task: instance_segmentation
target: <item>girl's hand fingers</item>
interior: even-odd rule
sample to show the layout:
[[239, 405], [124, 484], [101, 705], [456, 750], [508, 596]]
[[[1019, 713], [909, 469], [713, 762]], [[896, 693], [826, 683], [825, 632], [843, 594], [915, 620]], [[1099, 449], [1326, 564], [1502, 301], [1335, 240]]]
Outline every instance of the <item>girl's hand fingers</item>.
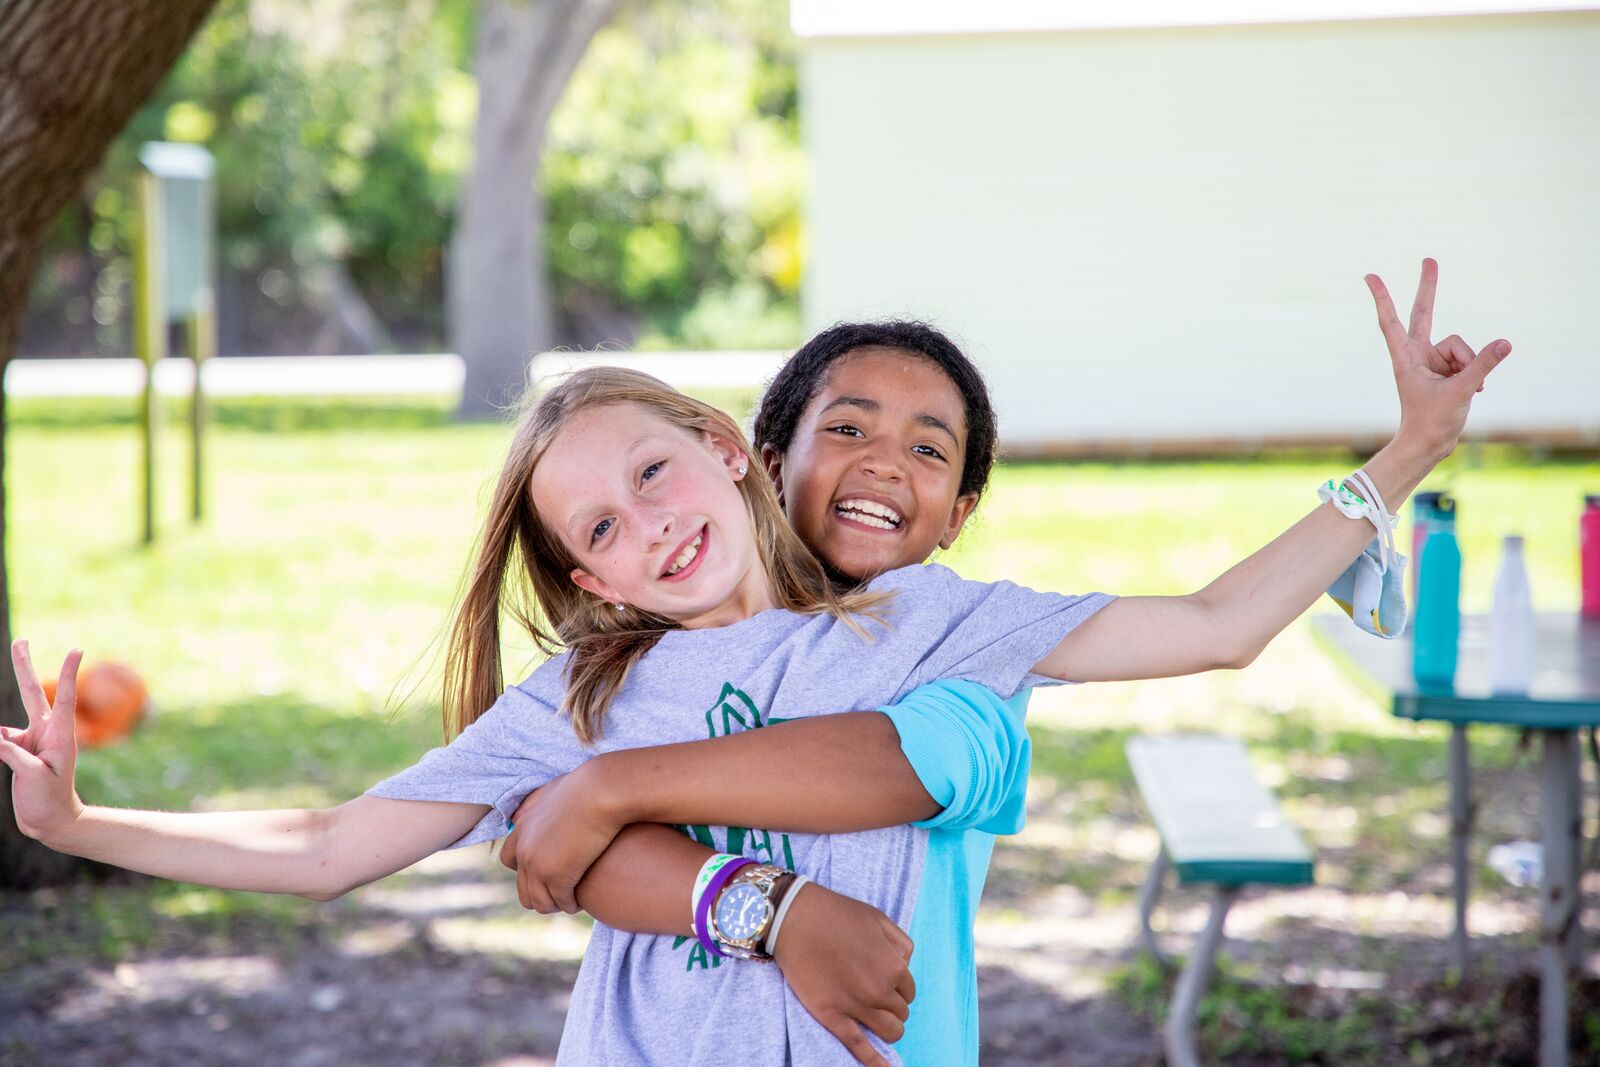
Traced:
[[863, 1023], [866, 1027], [881, 1040], [892, 1044], [902, 1037], [905, 1029], [903, 1017], [897, 1017], [893, 1012], [882, 1010], [869, 1012]]
[[836, 1022], [823, 1024], [846, 1048], [858, 1062], [869, 1067], [887, 1067], [887, 1061], [880, 1055], [867, 1038], [861, 1025], [856, 1020], [841, 1016]]
[[518, 875], [518, 883], [519, 899], [524, 907], [543, 915], [550, 915], [559, 910], [546, 889], [527, 869], [521, 869]]
[[33, 773], [49, 770], [40, 758], [8, 737], [2, 737], [0, 741], [0, 759], [14, 774]]
[[1407, 341], [1408, 336], [1398, 317], [1386, 287], [1379, 276], [1372, 274], [1364, 276], [1366, 283], [1373, 296], [1377, 310], [1379, 325], [1392, 354], [1397, 354]]
[[12, 643], [13, 666], [24, 705], [30, 721], [30, 729], [35, 722], [44, 723], [49, 717], [50, 706], [31, 662], [27, 640], [19, 638]]
[[1485, 379], [1511, 351], [1512, 345], [1508, 340], [1499, 339], [1492, 342], [1479, 351], [1457, 378], [1465, 383], [1463, 389], [1469, 392], [1481, 391]]
[[551, 898], [558, 909], [567, 914], [576, 914], [582, 911], [576, 900], [575, 894], [576, 886], [555, 887], [551, 891]]
[[1422, 263], [1421, 277], [1411, 314], [1409, 336], [1414, 339], [1427, 343], [1432, 327], [1432, 316], [1438, 276], [1438, 264], [1431, 258], [1425, 258]]
[[908, 968], [901, 976], [896, 986], [896, 991], [908, 1005], [914, 1001], [916, 996], [916, 983]]
[[83, 651], [77, 648], [70, 650], [63, 662], [58, 679], [56, 702], [62, 704], [75, 705], [77, 672], [83, 656]]
[[514, 831], [503, 842], [499, 851], [499, 858], [502, 865], [513, 871], [518, 871], [518, 862], [516, 850], [517, 838]]
[[64, 660], [58, 680], [55, 703], [46, 730], [53, 747], [72, 743], [75, 739], [75, 716], [77, 671], [83, 655], [81, 649], [72, 649]]
[[883, 931], [886, 937], [895, 948], [900, 951], [904, 960], [909, 963], [914, 947], [912, 939], [896, 924], [885, 917], [883, 921]]
[[1453, 334], [1439, 342], [1435, 347], [1448, 366], [1431, 368], [1447, 377], [1453, 376], [1466, 368], [1476, 353], [1459, 335]]

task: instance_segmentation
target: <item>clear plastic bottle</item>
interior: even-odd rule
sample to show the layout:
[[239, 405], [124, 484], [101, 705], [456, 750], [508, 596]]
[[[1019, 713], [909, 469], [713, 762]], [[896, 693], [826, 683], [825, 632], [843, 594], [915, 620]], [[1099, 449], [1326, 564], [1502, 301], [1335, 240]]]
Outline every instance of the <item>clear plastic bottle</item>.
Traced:
[[1543, 846], [1536, 842], [1521, 840], [1493, 846], [1488, 850], [1486, 859], [1488, 865], [1513, 885], [1522, 887], [1542, 885], [1543, 879]]
[[1461, 555], [1454, 531], [1446, 528], [1430, 530], [1426, 539], [1421, 559], [1416, 616], [1413, 635], [1413, 671], [1419, 686], [1452, 689], [1457, 666], [1460, 625], [1459, 602]]
[[1533, 680], [1536, 638], [1536, 624], [1523, 550], [1523, 537], [1509, 534], [1504, 538], [1502, 560], [1496, 582], [1488, 629], [1488, 672], [1491, 691], [1497, 694], [1526, 696]]

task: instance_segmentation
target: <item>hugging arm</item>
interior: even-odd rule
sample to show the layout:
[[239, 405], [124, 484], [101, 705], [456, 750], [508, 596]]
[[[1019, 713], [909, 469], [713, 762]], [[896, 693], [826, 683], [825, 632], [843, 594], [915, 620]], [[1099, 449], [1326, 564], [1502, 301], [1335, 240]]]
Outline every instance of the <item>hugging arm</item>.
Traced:
[[[605, 753], [532, 794], [515, 814], [515, 831], [502, 848], [501, 861], [516, 870], [523, 905], [542, 911], [577, 910], [572, 890], [623, 827], [631, 823], [738, 825], [810, 833], [852, 832], [927, 820], [955, 804], [963, 826], [982, 822], [969, 798], [975, 793], [991, 796], [1021, 787], [1030, 757], [1019, 714], [987, 689], [968, 683], [938, 683], [915, 690], [896, 706], [876, 711], [814, 716], [705, 741]], [[651, 893], [672, 894], [663, 886], [617, 888], [641, 903], [640, 922], [662, 916], [648, 900]], [[645, 930], [624, 920], [622, 929]]]
[[[1128, 680], [1171, 676], [1248, 665], [1271, 640], [1317, 600], [1373, 539], [1372, 524], [1347, 518], [1331, 503], [1323, 503], [1278, 537], [1197, 592], [1175, 597], [1126, 597], [1109, 604], [1070, 633], [1033, 668], [1039, 674], [1071, 681]], [[1495, 340], [1476, 353], [1456, 335], [1436, 343], [1430, 340], [1438, 267], [1432, 259], [1425, 260], [1408, 327], [1401, 324], [1383, 281], [1373, 274], [1366, 277], [1389, 353], [1401, 407], [1400, 427], [1393, 440], [1362, 466], [1394, 514], [1425, 476], [1455, 449], [1473, 397], [1512, 347], [1507, 340]]]
[[[577, 849], [576, 879], [574, 904], [616, 929], [691, 936], [690, 891], [695, 875], [713, 850], [664, 825], [635, 821], [611, 839], [613, 820], [652, 818], [675, 822], [841, 832], [900, 824], [936, 815], [951, 828], [1015, 818], [1000, 814], [1026, 779], [1030, 753], [1019, 713], [985, 688], [967, 683], [941, 683], [916, 690], [891, 709], [801, 719], [710, 741], [608, 754], [533, 794], [515, 814], [516, 832], [502, 847], [502, 861], [516, 869], [523, 904], [548, 912], [558, 907], [545, 873], [597, 796], [612, 813], [595, 831], [578, 831], [577, 838], [602, 841], [592, 867]], [[910, 940], [889, 918], [871, 906], [812, 883], [799, 889], [774, 954], [787, 983], [806, 1009], [863, 1063], [881, 1062], [863, 1030], [891, 1042], [899, 1038], [915, 989], [909, 973]]]
[[[786, 917], [774, 959], [800, 1003], [862, 1063], [877, 1064], [884, 1062], [865, 1036], [867, 1030], [890, 1043], [900, 1038], [916, 990], [907, 967], [912, 949], [910, 938], [877, 908], [814, 883], [801, 886]], [[613, 927], [640, 932], [694, 936], [688, 900], [695, 874], [714, 851], [661, 824], [628, 825], [577, 885], [577, 903], [593, 917]]]

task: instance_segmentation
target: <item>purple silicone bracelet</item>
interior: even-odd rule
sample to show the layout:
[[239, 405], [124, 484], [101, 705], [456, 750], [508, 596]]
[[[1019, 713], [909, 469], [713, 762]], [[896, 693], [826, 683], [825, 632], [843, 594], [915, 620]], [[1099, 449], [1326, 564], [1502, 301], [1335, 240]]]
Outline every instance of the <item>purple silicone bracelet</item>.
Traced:
[[709, 934], [708, 921], [711, 906], [715, 897], [737, 871], [755, 862], [750, 858], [741, 857], [727, 863], [713, 875], [701, 897], [694, 916], [694, 932], [700, 943], [711, 953], [718, 956], [725, 956], [716, 946]]

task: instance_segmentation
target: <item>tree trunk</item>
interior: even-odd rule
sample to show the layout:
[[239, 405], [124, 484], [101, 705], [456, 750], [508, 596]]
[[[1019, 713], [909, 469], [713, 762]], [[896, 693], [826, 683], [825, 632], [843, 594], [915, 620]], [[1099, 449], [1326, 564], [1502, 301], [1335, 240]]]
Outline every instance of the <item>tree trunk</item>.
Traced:
[[447, 266], [448, 322], [452, 343], [467, 365], [460, 416], [488, 415], [513, 398], [524, 383], [528, 358], [556, 342], [554, 312], [544, 265], [544, 223], [542, 201], [536, 186], [540, 153], [549, 116], [594, 34], [611, 19], [622, 0], [486, 0], [479, 19], [474, 64], [480, 97], [474, 135], [474, 161], [462, 191]]
[[[11, 634], [4, 554], [5, 534], [3, 370], [15, 350], [40, 248], [48, 229], [64, 206], [78, 194], [112, 140], [172, 67], [216, 0], [0, 0], [0, 206], [0, 370], [0, 644], [9, 648]], [[10, 773], [0, 764], [0, 887], [27, 888], [65, 880], [84, 865], [41, 847], [18, 833], [11, 811]], [[23, 725], [27, 719], [8, 666], [0, 683], [0, 724]]]

